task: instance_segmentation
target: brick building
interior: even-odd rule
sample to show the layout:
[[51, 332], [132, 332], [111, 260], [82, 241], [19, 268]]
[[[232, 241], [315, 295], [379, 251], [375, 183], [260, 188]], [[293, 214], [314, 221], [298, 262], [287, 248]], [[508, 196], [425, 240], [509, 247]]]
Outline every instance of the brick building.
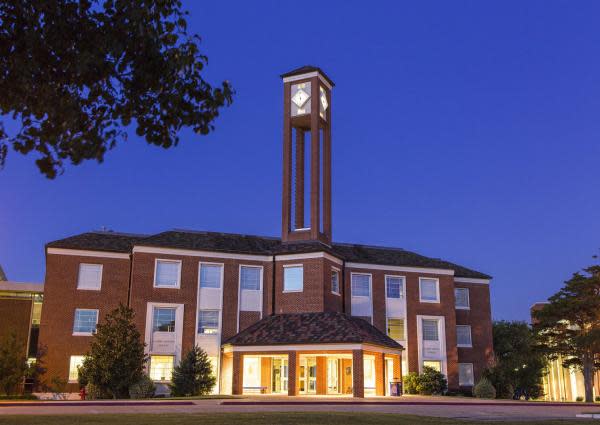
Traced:
[[136, 313], [136, 323], [144, 336], [150, 360], [147, 371], [156, 382], [168, 383], [173, 367], [194, 344], [203, 348], [211, 359], [218, 383], [215, 391], [226, 394], [259, 393], [299, 395], [321, 394], [365, 396], [390, 394], [389, 382], [429, 364], [447, 375], [450, 389], [473, 386], [492, 355], [491, 319], [488, 275], [439, 259], [430, 258], [401, 249], [332, 242], [331, 199], [331, 91], [334, 83], [317, 67], [303, 67], [281, 76], [284, 84], [282, 238], [210, 232], [176, 230], [150, 235], [97, 232], [85, 233], [49, 243], [46, 247], [46, 287], [40, 339], [48, 348], [48, 375], [68, 378], [75, 391], [78, 368], [98, 322], [120, 303], [129, 304]]

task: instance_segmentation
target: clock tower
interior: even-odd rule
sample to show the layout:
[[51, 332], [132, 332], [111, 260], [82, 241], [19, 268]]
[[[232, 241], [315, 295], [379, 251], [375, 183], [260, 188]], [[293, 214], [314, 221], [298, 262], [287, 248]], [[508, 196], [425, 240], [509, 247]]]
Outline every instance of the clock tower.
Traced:
[[283, 194], [282, 217], [282, 242], [298, 242], [319, 241], [330, 246], [332, 240], [331, 221], [331, 90], [334, 84], [320, 68], [312, 66], [305, 66], [281, 75], [284, 89], [283, 156]]

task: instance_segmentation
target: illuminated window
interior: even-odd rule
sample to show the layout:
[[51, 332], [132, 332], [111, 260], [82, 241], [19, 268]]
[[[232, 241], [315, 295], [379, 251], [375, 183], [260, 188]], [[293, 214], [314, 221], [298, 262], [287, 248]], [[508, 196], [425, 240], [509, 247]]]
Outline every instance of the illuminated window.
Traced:
[[420, 298], [420, 302], [433, 302], [437, 303], [440, 301], [439, 296], [439, 283], [438, 279], [430, 278], [419, 278]]
[[91, 335], [96, 331], [96, 327], [98, 318], [98, 310], [84, 309], [75, 309], [75, 315], [73, 331], [73, 335]]
[[254, 290], [258, 291], [261, 287], [260, 277], [261, 273], [261, 268], [259, 267], [241, 266], [240, 271], [240, 285], [242, 290]]
[[40, 302], [34, 302], [33, 304], [32, 315], [32, 319], [31, 321], [32, 325], [39, 325], [41, 321], [41, 317], [42, 303]]
[[71, 357], [70, 355], [69, 377], [69, 382], [77, 382], [79, 374], [78, 367], [79, 367], [83, 364], [84, 356], [82, 355], [72, 355]]
[[404, 278], [391, 276], [386, 276], [386, 294], [387, 298], [398, 299], [404, 297]]
[[389, 337], [395, 340], [405, 340], [404, 329], [404, 319], [392, 318], [388, 318], [387, 323], [387, 333]]
[[423, 361], [423, 367], [429, 367], [439, 372], [441, 372], [441, 361], [433, 360], [427, 360]]
[[373, 356], [369, 356], [365, 355], [363, 358], [364, 385], [365, 395], [376, 395], [376, 382], [375, 359]]
[[439, 335], [438, 322], [437, 320], [423, 319], [422, 322], [422, 337], [424, 341], [439, 341]]
[[155, 307], [153, 310], [153, 332], [175, 332], [176, 308], [163, 308]]
[[457, 346], [462, 347], [472, 347], [471, 330], [471, 326], [467, 325], [457, 325], [456, 328], [457, 342]]
[[303, 266], [289, 266], [284, 268], [284, 286], [283, 290], [293, 292], [299, 292], [303, 291]]
[[458, 309], [470, 309], [469, 290], [468, 288], [455, 288], [455, 307]]
[[99, 264], [83, 264], [83, 263], [79, 265], [79, 269], [77, 289], [84, 290], [100, 290], [101, 286], [102, 274], [103, 266]]
[[154, 287], [174, 288], [178, 288], [180, 285], [181, 261], [171, 260], [156, 260]]
[[470, 386], [474, 385], [473, 363], [459, 363], [459, 386]]
[[340, 294], [339, 283], [339, 271], [335, 270], [332, 271], [331, 291], [336, 294]]
[[152, 380], [157, 381], [171, 381], [172, 373], [174, 365], [174, 356], [152, 355], [150, 358], [150, 371], [149, 375]]
[[213, 334], [218, 333], [219, 329], [219, 310], [200, 310], [198, 317], [198, 334]]
[[351, 274], [351, 287], [352, 297], [370, 297], [371, 275], [365, 274]]

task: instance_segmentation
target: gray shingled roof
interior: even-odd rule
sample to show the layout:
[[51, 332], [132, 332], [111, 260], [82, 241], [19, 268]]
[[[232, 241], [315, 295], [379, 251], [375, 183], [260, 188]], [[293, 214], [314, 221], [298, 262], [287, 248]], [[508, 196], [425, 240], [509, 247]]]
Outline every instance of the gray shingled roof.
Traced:
[[361, 343], [372, 344], [402, 350], [402, 346], [379, 330], [363, 319], [336, 312], [319, 312], [317, 313], [287, 314], [279, 314], [268, 316], [229, 339], [223, 343], [237, 346], [299, 344], [353, 343]]
[[300, 67], [280, 75], [281, 78], [284, 78], [297, 75], [300, 75], [316, 71], [320, 73], [329, 83], [332, 87], [335, 85], [333, 82], [321, 68], [311, 65], [306, 65], [301, 67]]
[[331, 246], [318, 242], [282, 243], [279, 238], [227, 233], [181, 230], [174, 230], [146, 236], [133, 234], [106, 232], [93, 232], [85, 233], [49, 243], [47, 247], [82, 249], [121, 252], [130, 252], [133, 245], [246, 254], [271, 255], [295, 253], [326, 252], [350, 262], [384, 265], [446, 269], [455, 271], [455, 276], [460, 277], [490, 279], [489, 275], [443, 260], [424, 256], [404, 249], [342, 243], [335, 243]]

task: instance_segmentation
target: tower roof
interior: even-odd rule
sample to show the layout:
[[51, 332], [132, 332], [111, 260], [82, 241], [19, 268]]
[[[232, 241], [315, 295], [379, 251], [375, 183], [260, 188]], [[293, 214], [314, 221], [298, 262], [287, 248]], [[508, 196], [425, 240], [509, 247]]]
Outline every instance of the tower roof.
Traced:
[[329, 78], [321, 68], [311, 65], [307, 65], [300, 67], [293, 70], [280, 75], [281, 79], [282, 78], [290, 77], [309, 73], [314, 72], [318, 72], [332, 87], [335, 86], [334, 82]]

